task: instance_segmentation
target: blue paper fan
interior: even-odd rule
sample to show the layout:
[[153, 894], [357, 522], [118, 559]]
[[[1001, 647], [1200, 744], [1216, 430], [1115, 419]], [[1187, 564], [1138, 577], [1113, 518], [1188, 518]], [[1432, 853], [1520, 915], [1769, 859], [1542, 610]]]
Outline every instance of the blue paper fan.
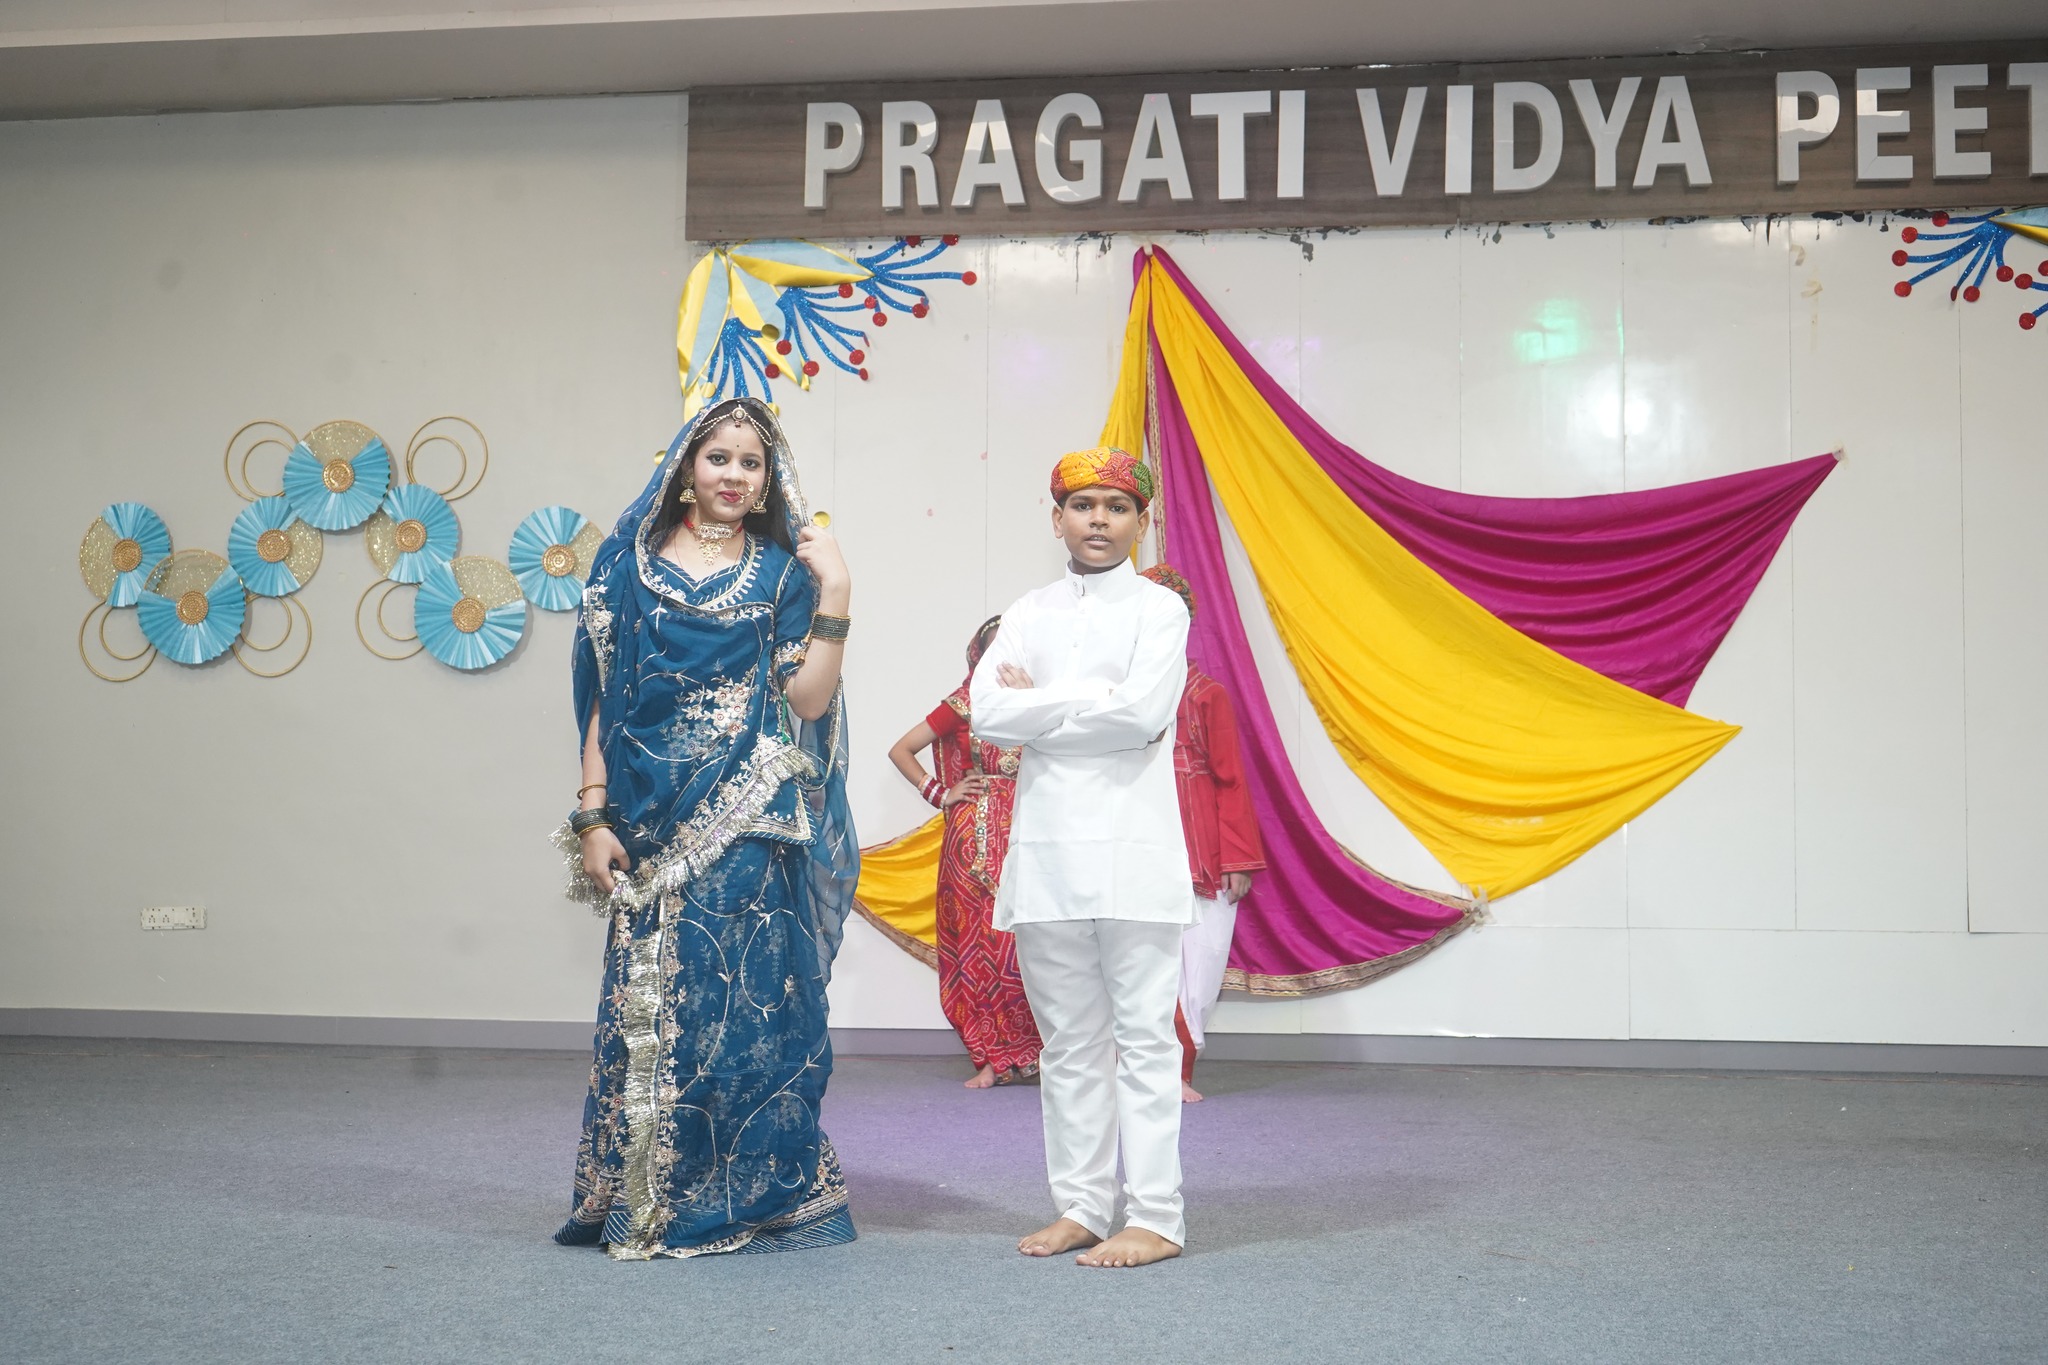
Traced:
[[[182, 564], [180, 555], [164, 562], [152, 577], [137, 603], [139, 625], [148, 641], [173, 662], [189, 665], [203, 664], [225, 652], [240, 634], [246, 615], [246, 597], [242, 583], [230, 565], [207, 551], [187, 551], [192, 561]], [[217, 564], [217, 575], [205, 576]]]
[[578, 512], [566, 506], [552, 506], [537, 510], [522, 521], [511, 538], [507, 561], [527, 599], [543, 610], [566, 610], [577, 606], [590, 569], [589, 559], [596, 546], [578, 544], [590, 522]]
[[[528, 607], [508, 569], [483, 558], [471, 557], [451, 562], [428, 561], [414, 603], [415, 629], [424, 648], [440, 661], [460, 670], [475, 670], [490, 666], [506, 657], [524, 636]], [[489, 606], [476, 585], [463, 583], [462, 577], [486, 578], [492, 570], [503, 577], [511, 592], [496, 591], [490, 595], [510, 598]]]
[[348, 473], [334, 472], [302, 441], [295, 445], [285, 461], [282, 479], [283, 494], [294, 510], [312, 526], [323, 531], [350, 530], [369, 518], [381, 504], [391, 480], [391, 456], [382, 439], [373, 437], [353, 456], [330, 464], [346, 467]]
[[[228, 562], [250, 592], [269, 597], [285, 597], [301, 588], [312, 571], [302, 563], [294, 566], [296, 543], [292, 527], [301, 520], [286, 497], [273, 495], [251, 503], [236, 517], [227, 538]], [[301, 536], [318, 532], [302, 531]]]
[[385, 576], [395, 583], [416, 584], [422, 581], [429, 563], [451, 561], [459, 551], [461, 531], [456, 514], [441, 494], [420, 484], [402, 484], [392, 487], [383, 500], [382, 509], [394, 524], [392, 533], [399, 552]]
[[172, 550], [171, 538], [165, 523], [152, 509], [138, 502], [118, 502], [105, 507], [100, 518], [113, 533], [115, 540], [109, 550], [114, 571], [111, 588], [105, 600], [111, 607], [125, 607], [137, 604], [149, 574]]

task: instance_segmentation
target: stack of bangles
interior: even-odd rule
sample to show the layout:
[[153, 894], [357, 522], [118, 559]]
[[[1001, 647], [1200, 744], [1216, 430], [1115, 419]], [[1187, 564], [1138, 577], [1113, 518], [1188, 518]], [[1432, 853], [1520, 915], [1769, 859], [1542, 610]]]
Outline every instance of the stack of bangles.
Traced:
[[851, 621], [849, 617], [818, 613], [813, 614], [809, 635], [813, 640], [843, 642], [849, 638]]
[[936, 808], [943, 808], [943, 800], [946, 790], [945, 786], [937, 777], [930, 777], [924, 783], [920, 789], [922, 797], [931, 805]]
[[[593, 829], [613, 827], [609, 805], [589, 809], [578, 809], [571, 812], [569, 823], [572, 834], [578, 838]], [[577, 798], [579, 802], [589, 790], [606, 788], [607, 783], [597, 782], [588, 784], [578, 789]]]

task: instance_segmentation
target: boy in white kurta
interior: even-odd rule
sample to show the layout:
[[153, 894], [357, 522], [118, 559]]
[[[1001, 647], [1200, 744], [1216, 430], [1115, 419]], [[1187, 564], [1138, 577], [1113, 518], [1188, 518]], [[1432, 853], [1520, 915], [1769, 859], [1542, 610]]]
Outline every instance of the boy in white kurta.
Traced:
[[[1088, 1247], [1081, 1264], [1128, 1267], [1177, 1255], [1185, 1237], [1181, 1191], [1179, 1046], [1174, 1027], [1182, 931], [1195, 917], [1173, 765], [1173, 722], [1185, 677], [1189, 614], [1177, 594], [1135, 574], [1128, 553], [1147, 523], [1151, 472], [1126, 452], [1104, 449], [1064, 456], [1053, 477], [1054, 528], [1069, 547], [1069, 573], [1004, 610], [1000, 631], [976, 668], [970, 692], [974, 732], [991, 743], [1022, 747], [1011, 835], [994, 911], [995, 928], [1015, 932], [1021, 977], [1044, 1043], [1040, 1069], [1048, 1176], [1059, 1220], [1019, 1244], [1025, 1254], [1046, 1255]], [[1123, 1158], [1125, 1227], [1111, 1237], [1119, 1145]]]

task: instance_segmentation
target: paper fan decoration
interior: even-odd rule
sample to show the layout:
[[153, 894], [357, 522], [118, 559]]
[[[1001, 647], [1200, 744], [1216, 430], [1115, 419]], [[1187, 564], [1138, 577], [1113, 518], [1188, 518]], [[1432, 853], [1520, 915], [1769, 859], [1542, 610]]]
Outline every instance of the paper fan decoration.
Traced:
[[341, 531], [357, 527], [379, 509], [391, 480], [391, 455], [380, 436], [355, 422], [337, 421], [318, 426], [295, 445], [285, 461], [281, 491], [297, 514], [320, 531]]
[[483, 556], [465, 556], [446, 562], [428, 560], [414, 603], [414, 629], [426, 650], [451, 667], [464, 670], [481, 669], [501, 661], [518, 645], [526, 626], [528, 611], [518, 580], [505, 565]]
[[569, 610], [578, 604], [595, 554], [604, 537], [601, 529], [567, 506], [550, 506], [536, 511], [523, 520], [511, 538], [507, 561], [527, 599], [539, 609]]
[[162, 560], [148, 577], [137, 605], [138, 623], [148, 641], [173, 662], [189, 665], [203, 664], [225, 652], [239, 636], [245, 619], [247, 600], [242, 583], [227, 560], [207, 550], [185, 550]]
[[275, 598], [287, 596], [304, 586], [320, 565], [323, 547], [321, 533], [299, 517], [285, 497], [273, 496], [252, 501], [234, 520], [227, 541], [229, 562], [249, 592]]
[[461, 533], [457, 516], [441, 493], [420, 484], [400, 484], [390, 489], [377, 513], [365, 525], [365, 546], [373, 562], [388, 580], [405, 585], [422, 582], [428, 563], [453, 560], [459, 550]]
[[138, 502], [120, 502], [108, 505], [88, 530], [79, 549], [80, 572], [90, 592], [113, 608], [135, 605], [142, 593], [145, 580], [158, 563], [171, 553], [171, 539], [165, 523], [153, 510]]

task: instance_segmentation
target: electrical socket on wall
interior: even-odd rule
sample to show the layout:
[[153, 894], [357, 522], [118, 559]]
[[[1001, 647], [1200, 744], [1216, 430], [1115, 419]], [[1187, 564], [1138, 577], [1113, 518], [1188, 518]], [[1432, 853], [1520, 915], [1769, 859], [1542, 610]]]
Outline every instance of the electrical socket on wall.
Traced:
[[166, 930], [205, 929], [205, 908], [198, 906], [159, 906], [146, 908], [141, 911], [141, 927], [145, 930]]

